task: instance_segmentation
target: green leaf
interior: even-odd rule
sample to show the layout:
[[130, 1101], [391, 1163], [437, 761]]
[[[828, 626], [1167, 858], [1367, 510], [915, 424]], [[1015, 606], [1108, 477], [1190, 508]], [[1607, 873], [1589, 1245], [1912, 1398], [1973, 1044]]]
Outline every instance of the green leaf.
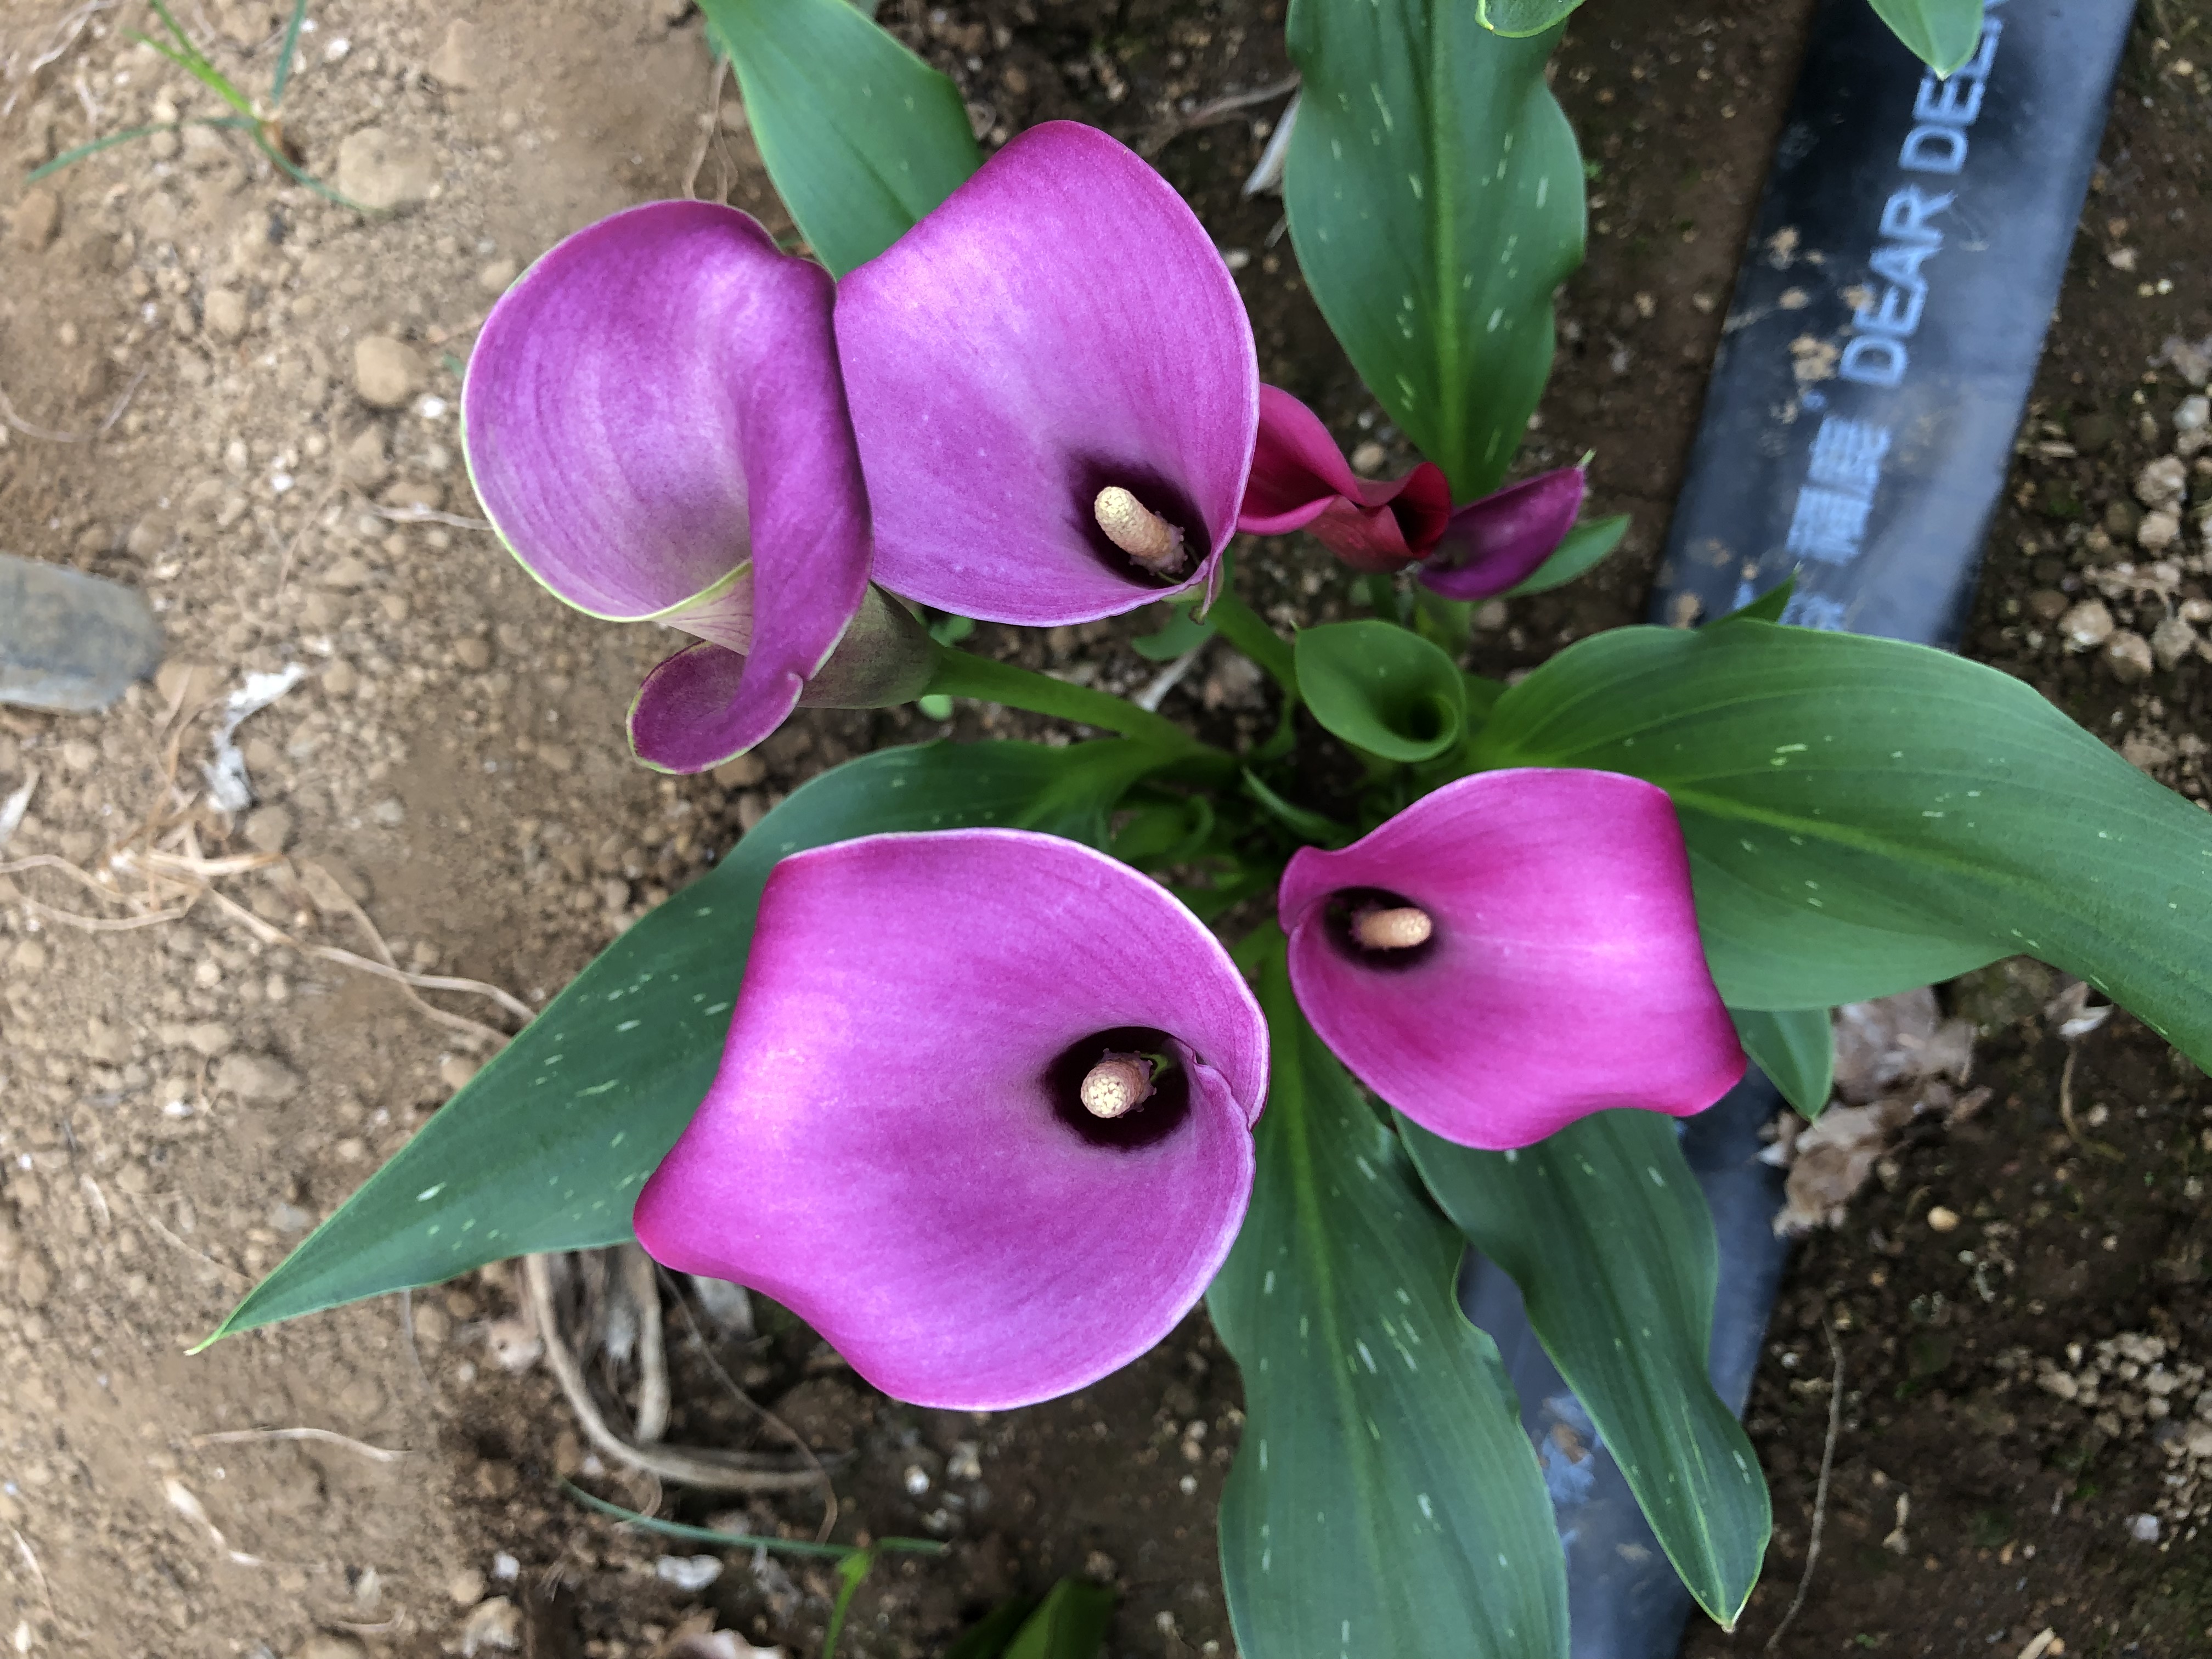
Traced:
[[218, 1336], [400, 1289], [433, 1283], [501, 1257], [626, 1242], [635, 1193], [689, 1121], [718, 1066], [762, 890], [774, 865], [789, 853], [872, 833], [984, 825], [1026, 826], [1101, 845], [1109, 806], [1160, 754], [1140, 743], [1095, 742], [1059, 749], [1019, 743], [937, 744], [877, 751], [809, 781], [769, 813], [717, 868], [641, 920], [612, 945], [229, 1315]]
[[1467, 0], [1293, 0], [1286, 28], [1291, 56], [1304, 76], [1301, 110], [1286, 162], [1284, 198], [1298, 260], [1323, 314], [1371, 392], [1423, 453], [1443, 467], [1462, 502], [1494, 489], [1512, 459], [1551, 368], [1553, 349], [1553, 292], [1583, 258], [1583, 176], [1572, 131], [1543, 78], [1555, 33], [1510, 40], [1483, 27]]
[[1737, 609], [1717, 619], [1717, 623], [1750, 620], [1779, 623], [1783, 620], [1795, 589], [1796, 574], [1793, 571], [1774, 586], [1759, 594]]
[[1696, 634], [1650, 628], [1617, 629], [1576, 644], [1507, 693], [1472, 747], [1481, 766], [1574, 765], [1632, 773], [1668, 788], [1690, 848], [1701, 927], [1723, 998], [1735, 1008], [1806, 1008], [1863, 1000], [1947, 978], [2002, 957], [2025, 952], [2080, 975], [2204, 1066], [2212, 1055], [2212, 817], [2149, 780], [2015, 679], [1942, 652], [1895, 641], [1739, 619]]
[[1287, 800], [1247, 768], [1241, 776], [1245, 792], [1273, 817], [1307, 842], [1329, 848], [1342, 848], [1354, 838], [1351, 832], [1329, 817]]
[[1030, 1596], [1017, 1595], [1000, 1602], [983, 1619], [963, 1633], [944, 1653], [941, 1659], [1002, 1659], [1010, 1641], [1038, 1605], [1037, 1599]]
[[1249, 1419], [1221, 1505], [1220, 1551], [1227, 1601], [1240, 1651], [1269, 1659], [1338, 1659], [1345, 1653], [1401, 1659], [1563, 1659], [1568, 1649], [1565, 1570], [1550, 1504], [1494, 1344], [1464, 1319], [1452, 1295], [1462, 1241], [1429, 1206], [1401, 1148], [1302, 1015], [1290, 989], [1279, 934], [1261, 964], [1259, 993], [1273, 1031], [1270, 1098], [1257, 1128], [1258, 1177], [1243, 1229], [1207, 1297], [1215, 1326], [1242, 1370]]
[[1453, 1145], [1401, 1118], [1400, 1132], [1430, 1191], [1470, 1240], [1521, 1287], [1532, 1328], [1596, 1426], [1669, 1558], [1701, 1607], [1730, 1629], [1759, 1577], [1771, 1524], [1769, 1497], [1747, 1436], [1709, 1381], [1708, 1361], [1717, 1281], [1717, 1246], [1711, 1216], [1680, 1150], [1673, 1119], [1632, 1109], [1595, 1114], [1518, 1152], [1486, 1152]]
[[1729, 1011], [1747, 1054], [1799, 1114], [1809, 1121], [1817, 1120], [1827, 1104], [1833, 1082], [1834, 1048], [1831, 1014], [1828, 1009], [1753, 1010], [1733, 1008]]
[[1524, 597], [1557, 588], [1581, 576], [1607, 557], [1620, 544], [1631, 522], [1629, 514], [1618, 514], [1576, 525], [1542, 564], [1516, 585], [1498, 596], [1504, 599]]
[[1155, 633], [1139, 637], [1132, 641], [1133, 648], [1150, 661], [1166, 662], [1181, 657], [1212, 636], [1216, 630], [1212, 623], [1196, 620], [1190, 607], [1176, 607], [1171, 619]]
[[1504, 36], [1519, 37], [1536, 34], [1561, 22], [1581, 3], [1581, 0], [1478, 0], [1478, 15], [1484, 27]]
[[815, 253], [836, 276], [876, 256], [978, 168], [981, 156], [958, 89], [845, 0], [701, 0], [712, 39], [734, 66], [752, 131], [772, 181]]
[[1464, 727], [1466, 690], [1460, 669], [1441, 648], [1409, 630], [1379, 620], [1365, 619], [1304, 629], [1294, 641], [1295, 674], [1304, 701], [1320, 725], [1344, 741], [1393, 761], [1415, 763], [1433, 759], [1458, 742]]
[[1004, 1651], [1004, 1659], [1096, 1659], [1104, 1644], [1116, 1598], [1112, 1589], [1085, 1580], [1065, 1578], [1058, 1582]]
[[1975, 53], [1984, 25], [1984, 0], [1872, 0], [1874, 10], [1917, 58], [1941, 76], [1948, 76], [1960, 68]]

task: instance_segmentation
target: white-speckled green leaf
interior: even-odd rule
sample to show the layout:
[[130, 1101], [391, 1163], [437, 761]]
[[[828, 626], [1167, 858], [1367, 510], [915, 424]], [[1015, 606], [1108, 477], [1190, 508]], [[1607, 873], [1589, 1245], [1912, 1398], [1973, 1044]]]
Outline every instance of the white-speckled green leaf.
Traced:
[[1297, 1007], [1278, 944], [1261, 968], [1260, 997], [1272, 1024], [1270, 1096], [1258, 1128], [1258, 1170], [1251, 1211], [1207, 1300], [1214, 1323], [1242, 1370], [1248, 1417], [1220, 1512], [1220, 1552], [1228, 1605], [1240, 1651], [1267, 1659], [1563, 1659], [1568, 1650], [1565, 1565], [1547, 1496], [1494, 1344], [1463, 1318], [1452, 1293], [1463, 1241], [1431, 1208], [1401, 1148]]
[[763, 886], [776, 861], [794, 851], [874, 833], [990, 825], [1028, 827], [1102, 845], [1109, 808], [1134, 778], [1158, 763], [1160, 751], [1118, 739], [1056, 748], [1018, 743], [936, 744], [874, 752], [809, 781], [769, 813], [720, 866], [626, 931], [230, 1314], [217, 1336], [449, 1277], [496, 1259], [530, 1253], [598, 1247], [629, 1240], [635, 1195], [690, 1119], [718, 1066]]
[[1734, 1009], [1828, 1007], [1927, 985], [2008, 955], [2029, 954], [2082, 976], [2203, 1066], [2212, 1056], [2212, 816], [2145, 776], [2022, 684], [1997, 671], [1925, 647], [1737, 618], [1695, 633], [1655, 628], [1619, 629], [1571, 646], [1504, 696], [1473, 745], [1481, 766], [1583, 766], [1642, 775], [1669, 790], [1689, 847], [1701, 930], [1719, 990]]
[[1708, 1361], [1718, 1265], [1711, 1218], [1678, 1143], [1675, 1121], [1650, 1111], [1616, 1110], [1590, 1115], [1532, 1146], [1502, 1154], [1454, 1146], [1401, 1117], [1400, 1132], [1430, 1191], [1473, 1243], [1521, 1287], [1532, 1328], [1595, 1424], [1670, 1559], [1700, 1605], [1723, 1626], [1732, 1626], [1758, 1578], [1771, 1522], [1768, 1493], [1748, 1437], [1709, 1381]]
[[1298, 259], [1321, 310], [1370, 389], [1420, 451], [1443, 469], [1459, 501], [1486, 494], [1503, 479], [1548, 376], [1553, 352], [1553, 291], [1582, 261], [1584, 231], [1583, 173], [1573, 134], [1543, 75], [1557, 32], [1510, 40], [1482, 27], [1471, 0], [1293, 0], [1286, 27], [1291, 54], [1304, 76], [1300, 110], [1285, 166], [1284, 198]]
[[756, 142], [772, 181], [813, 251], [832, 273], [840, 276], [881, 252], [977, 169], [981, 159], [963, 99], [954, 83], [919, 59], [848, 0], [701, 0], [711, 36], [734, 65]]

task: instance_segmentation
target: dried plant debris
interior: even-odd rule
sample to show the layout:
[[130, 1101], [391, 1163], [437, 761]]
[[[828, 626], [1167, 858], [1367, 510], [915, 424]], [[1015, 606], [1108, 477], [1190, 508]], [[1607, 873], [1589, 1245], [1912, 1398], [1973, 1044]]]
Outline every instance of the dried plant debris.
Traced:
[[1923, 1113], [1940, 1113], [1947, 1121], [1971, 1115], [1987, 1100], [1987, 1089], [1959, 1092], [1971, 1074], [1976, 1027], [1971, 1021], [1943, 1018], [1933, 989], [1924, 988], [1881, 1000], [1838, 1007], [1834, 1015], [1836, 1096], [1844, 1103], [1832, 1106], [1811, 1126], [1790, 1112], [1778, 1116], [1765, 1160], [1789, 1170], [1784, 1206], [1772, 1221], [1776, 1232], [1800, 1236], [1820, 1226], [1838, 1224], [1850, 1200], [1863, 1188], [1896, 1131]]

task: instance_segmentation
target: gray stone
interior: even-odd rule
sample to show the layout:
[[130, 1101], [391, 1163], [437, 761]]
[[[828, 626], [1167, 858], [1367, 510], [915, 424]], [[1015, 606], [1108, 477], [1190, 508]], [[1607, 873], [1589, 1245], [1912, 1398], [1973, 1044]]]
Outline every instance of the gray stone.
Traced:
[[0, 702], [61, 711], [86, 712], [105, 708], [132, 682], [152, 673], [161, 658], [161, 635], [150, 608], [135, 590], [73, 570], [0, 553]]

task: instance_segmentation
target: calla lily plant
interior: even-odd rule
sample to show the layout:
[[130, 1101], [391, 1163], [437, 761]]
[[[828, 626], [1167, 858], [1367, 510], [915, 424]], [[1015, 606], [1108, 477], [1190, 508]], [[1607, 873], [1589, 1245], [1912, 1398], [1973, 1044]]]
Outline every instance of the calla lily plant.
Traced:
[[[697, 773], [757, 745], [799, 709], [972, 697], [1033, 714], [1033, 740], [889, 746], [799, 787], [702, 879], [628, 931], [231, 1316], [228, 1331], [450, 1275], [503, 1255], [636, 1241], [668, 1267], [747, 1285], [786, 1305], [883, 1391], [925, 1406], [999, 1411], [1079, 1390], [1141, 1356], [1205, 1300], [1240, 1367], [1249, 1419], [1221, 1522], [1229, 1607], [1247, 1654], [1564, 1655], [1565, 1584], [1543, 1482], [1496, 1357], [1452, 1299], [1471, 1190], [1543, 1233], [1504, 1253], [1547, 1347], [1693, 1594], [1725, 1621], [1748, 1596], [1769, 1522], [1748, 1442], [1706, 1376], [1714, 1236], [1673, 1134], [1745, 1079], [1749, 1054], [1809, 1114], [1826, 1103], [1826, 1010], [2027, 949], [2087, 977], [2201, 1062], [2212, 1060], [2212, 823], [1991, 670], [1919, 647], [1780, 626], [1781, 593], [1702, 629], [1614, 629], [1503, 684], [1457, 640], [1404, 626], [1401, 580], [1446, 601], [1513, 595], [1578, 532], [1583, 467], [1512, 467], [1558, 283], [1579, 252], [1579, 166], [1528, 42], [1484, 46], [1529, 113], [1466, 180], [1397, 131], [1292, 146], [1291, 232], [1333, 322], [1363, 315], [1348, 246], [1396, 294], [1404, 250], [1376, 243], [1358, 204], [1400, 189], [1499, 218], [1482, 267], [1442, 244], [1389, 333], [1493, 352], [1494, 377], [1360, 366], [1392, 420], [1437, 453], [1391, 481], [1359, 477], [1312, 410], [1265, 384], [1237, 277], [1177, 191], [1116, 138], [1066, 121], [1022, 132], [979, 166], [958, 98], [842, 0], [790, 3], [850, 46], [866, 106], [759, 104], [755, 124], [800, 227], [839, 266], [719, 204], [648, 202], [582, 228], [544, 253], [490, 312], [463, 394], [470, 474], [499, 538], [556, 598], [597, 617], [687, 635], [638, 690], [627, 737], [646, 765]], [[1130, 617], [1147, 655], [1182, 659], [1135, 699], [950, 644], [949, 617], [1030, 628]], [[1273, 684], [1273, 718], [1250, 730], [1174, 688], [1203, 651], [1244, 653]]]

